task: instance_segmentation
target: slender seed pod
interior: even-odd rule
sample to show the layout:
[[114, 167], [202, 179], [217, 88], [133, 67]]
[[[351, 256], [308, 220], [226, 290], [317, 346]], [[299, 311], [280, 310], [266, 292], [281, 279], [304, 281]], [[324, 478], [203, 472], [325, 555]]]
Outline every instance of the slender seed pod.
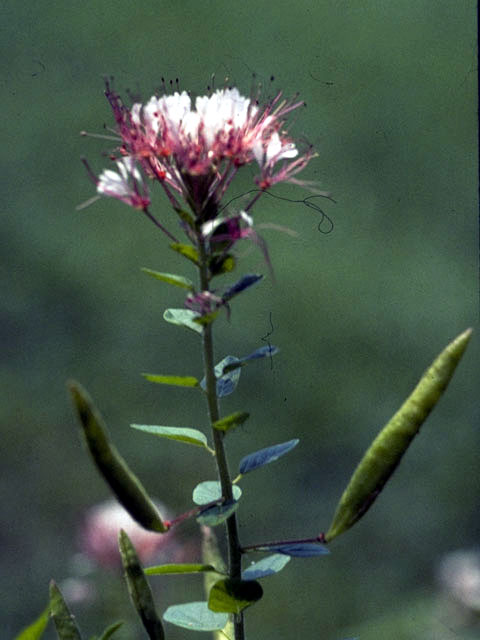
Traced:
[[88, 394], [77, 382], [71, 381], [68, 386], [82, 426], [86, 443], [94, 462], [120, 503], [138, 523], [146, 529], [161, 533], [166, 532], [168, 528], [163, 522], [157, 509], [140, 482], [130, 469], [109, 439], [104, 422]]
[[66, 603], [56, 583], [52, 580], [49, 587], [50, 597], [50, 614], [53, 619], [58, 637], [61, 640], [83, 640], [75, 622], [74, 616], [70, 612]]
[[468, 344], [472, 330], [467, 329], [448, 345], [425, 372], [414, 390], [397, 412], [380, 432], [364, 455], [352, 476], [339, 502], [331, 525], [325, 536], [325, 541], [329, 542], [334, 538], [345, 531], [364, 515], [373, 503], [396, 468], [412, 440], [446, 388]]
[[162, 624], [156, 612], [152, 594], [150, 587], [138, 558], [135, 548], [125, 532], [122, 529], [119, 534], [119, 546], [127, 584], [132, 602], [142, 621], [150, 640], [164, 640], [165, 636]]

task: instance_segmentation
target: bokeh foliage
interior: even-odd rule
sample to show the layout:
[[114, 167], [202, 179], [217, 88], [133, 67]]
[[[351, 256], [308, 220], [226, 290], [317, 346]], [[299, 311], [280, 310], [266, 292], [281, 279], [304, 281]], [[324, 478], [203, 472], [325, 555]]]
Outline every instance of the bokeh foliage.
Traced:
[[[224, 401], [226, 412], [249, 410], [251, 419], [230, 438], [232, 464], [251, 451], [299, 436], [301, 442], [289, 459], [245, 481], [240, 517], [245, 544], [268, 538], [306, 535], [324, 529], [351, 471], [378, 429], [396, 410], [425, 367], [448, 341], [468, 326], [478, 327], [475, 59], [475, 2], [391, 2], [270, 3], [105, 1], [31, 3], [7, 0], [2, 11], [3, 94], [2, 341], [3, 434], [2, 629], [9, 638], [45, 607], [49, 578], [59, 581], [71, 574], [71, 558], [77, 549], [75, 533], [85, 508], [108, 494], [81, 447], [64, 382], [72, 376], [85, 383], [104, 413], [115, 441], [150, 490], [177, 512], [191, 505], [191, 490], [200, 480], [213, 478], [213, 466], [192, 447], [181, 448], [131, 431], [128, 423], [171, 424], [203, 428], [188, 391], [146, 384], [139, 372], [171, 369], [181, 375], [201, 375], [196, 336], [182, 335], [161, 320], [165, 307], [181, 306], [182, 296], [141, 273], [140, 267], [176, 273], [180, 261], [149, 222], [115, 201], [103, 201], [80, 213], [74, 207], [93, 193], [78, 158], [86, 154], [96, 169], [105, 166], [104, 143], [78, 137], [79, 130], [99, 131], [112, 120], [102, 93], [102, 75], [114, 74], [118, 85], [149, 96], [163, 77], [180, 79], [181, 86], [202, 93], [213, 71], [221, 85], [225, 76], [248, 93], [252, 71], [290, 94], [298, 90], [307, 103], [293, 130], [317, 146], [319, 155], [305, 175], [333, 193], [337, 205], [324, 204], [335, 225], [329, 236], [318, 232], [319, 215], [305, 206], [266, 198], [255, 209], [255, 221], [285, 224], [301, 234], [295, 239], [265, 229], [277, 281], [264, 280], [237, 305], [230, 323], [218, 323], [218, 356], [247, 354], [270, 340], [282, 350], [272, 363], [262, 362], [244, 372], [237, 395]], [[476, 335], [447, 393], [395, 477], [364, 521], [333, 545], [328, 559], [292, 565], [271, 582], [263, 600], [249, 615], [249, 625], [267, 639], [285, 640], [300, 631], [303, 638], [340, 638], [344, 626], [355, 629], [381, 615], [383, 625], [392, 610], [407, 610], [416, 593], [432, 593], [434, 565], [445, 551], [478, 543], [478, 339]], [[76, 609], [87, 631], [96, 632], [130, 605], [119, 580], [120, 594], [92, 609]], [[190, 600], [202, 594], [200, 583], [181, 578], [173, 585], [158, 577], [161, 611], [191, 588]], [[260, 253], [251, 250], [240, 264], [244, 271], [264, 271]], [[277, 194], [297, 200], [310, 194], [285, 186]], [[157, 209], [175, 224], [163, 199], [156, 198]], [[251, 187], [247, 179], [237, 183], [233, 196]], [[170, 639], [183, 637], [178, 630], [168, 629]], [[110, 618], [93, 621], [93, 613]]]

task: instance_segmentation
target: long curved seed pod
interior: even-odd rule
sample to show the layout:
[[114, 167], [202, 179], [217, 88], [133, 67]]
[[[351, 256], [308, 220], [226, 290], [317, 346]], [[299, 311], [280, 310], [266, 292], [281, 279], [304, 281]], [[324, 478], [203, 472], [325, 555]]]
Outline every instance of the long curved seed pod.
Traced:
[[380, 432], [364, 455], [351, 478], [338, 504], [333, 520], [325, 537], [326, 543], [345, 531], [361, 518], [373, 503], [396, 468], [412, 440], [446, 388], [468, 344], [472, 330], [467, 329], [448, 345], [425, 372], [414, 390], [397, 412]]
[[168, 528], [163, 522], [157, 509], [140, 482], [130, 469], [109, 438], [102, 418], [88, 394], [78, 382], [70, 381], [68, 386], [83, 429], [85, 440], [91, 455], [100, 472], [121, 504], [138, 523], [145, 528], [160, 533], [166, 532]]
[[56, 583], [52, 580], [49, 587], [50, 597], [50, 614], [53, 619], [58, 637], [61, 640], [82, 640], [81, 635], [75, 622], [74, 616], [70, 612]]
[[132, 602], [140, 617], [150, 639], [151, 640], [164, 640], [165, 636], [162, 624], [156, 612], [151, 590], [133, 545], [126, 533], [122, 529], [119, 534], [119, 546], [129, 592]]

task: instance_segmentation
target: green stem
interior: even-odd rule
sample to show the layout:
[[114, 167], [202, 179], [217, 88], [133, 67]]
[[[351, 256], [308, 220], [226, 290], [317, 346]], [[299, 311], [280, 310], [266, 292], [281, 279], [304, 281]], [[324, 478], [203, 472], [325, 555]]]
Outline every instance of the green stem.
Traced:
[[[203, 357], [206, 385], [206, 393], [209, 416], [211, 425], [220, 418], [216, 386], [212, 323], [204, 325], [202, 342], [203, 352]], [[227, 501], [233, 500], [232, 482], [229, 470], [223, 441], [226, 434], [212, 427], [212, 432], [218, 473], [223, 497]], [[234, 512], [226, 521], [228, 548], [228, 571], [230, 578], [241, 579], [241, 564], [242, 552], [238, 532], [236, 516]], [[209, 291], [208, 254], [204, 239], [199, 232], [198, 237], [199, 259], [199, 271], [201, 291]], [[234, 624], [235, 640], [245, 640], [243, 613], [234, 616]]]

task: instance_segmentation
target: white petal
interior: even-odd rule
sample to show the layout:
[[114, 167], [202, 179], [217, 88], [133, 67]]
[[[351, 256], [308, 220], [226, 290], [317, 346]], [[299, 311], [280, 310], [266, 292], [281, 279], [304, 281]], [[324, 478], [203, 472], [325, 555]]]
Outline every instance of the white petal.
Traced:
[[119, 168], [121, 174], [127, 181], [130, 173], [135, 179], [135, 180], [140, 181], [142, 180], [141, 175], [135, 163], [135, 159], [130, 156], [126, 157], [116, 161], [116, 163]]
[[240, 217], [246, 222], [249, 227], [252, 227], [253, 225], [253, 218], [244, 211], [241, 211], [240, 213]]
[[185, 116], [182, 122], [182, 131], [188, 136], [195, 140], [197, 139], [199, 126], [200, 122], [200, 118], [198, 114], [194, 111], [189, 111]]
[[160, 115], [161, 111], [160, 109], [159, 100], [154, 96], [152, 96], [147, 104], [143, 108], [143, 113], [146, 130], [156, 135], [158, 132], [160, 125]]
[[298, 156], [298, 151], [293, 143], [282, 143], [282, 142], [278, 133], [273, 133], [267, 147], [266, 154], [266, 162], [269, 163], [272, 161], [277, 162], [283, 158], [292, 158]]
[[180, 94], [176, 92], [172, 95], [164, 96], [158, 100], [159, 107], [161, 111], [170, 124], [174, 126], [178, 129], [181, 123], [191, 110], [191, 102], [190, 97], [185, 91]]
[[109, 169], [103, 171], [99, 178], [97, 185], [97, 192], [116, 197], [127, 197], [135, 194], [129, 183], [130, 176], [133, 176], [136, 181], [141, 181], [141, 175], [135, 164], [134, 158], [127, 157], [116, 161], [119, 173]]
[[130, 191], [129, 187], [119, 174], [111, 170], [106, 170], [100, 175], [97, 187], [97, 192], [108, 195], [113, 195], [118, 197], [130, 195]]
[[141, 119], [140, 115], [142, 107], [142, 103], [134, 103], [130, 111], [133, 124], [137, 126], [141, 124]]
[[252, 151], [254, 155], [256, 160], [260, 167], [263, 167], [265, 160], [265, 155], [262, 140], [257, 138], [254, 143], [252, 147]]

